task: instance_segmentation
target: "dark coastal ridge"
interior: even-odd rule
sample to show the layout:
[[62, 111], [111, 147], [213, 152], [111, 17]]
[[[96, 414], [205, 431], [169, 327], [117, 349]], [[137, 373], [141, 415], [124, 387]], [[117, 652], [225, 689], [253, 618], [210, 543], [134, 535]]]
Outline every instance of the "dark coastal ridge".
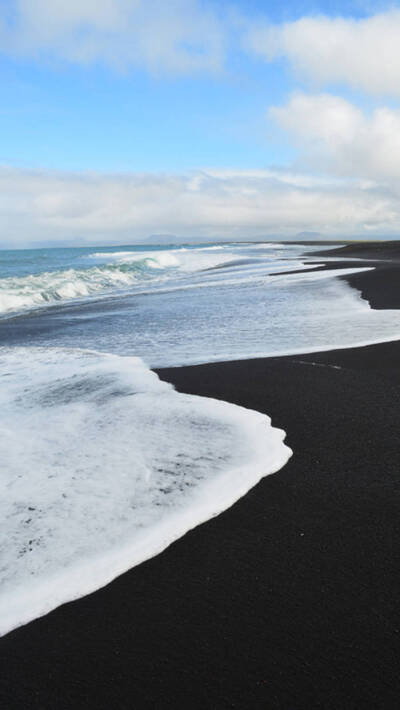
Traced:
[[[133, 569], [93, 595], [62, 607], [0, 639], [0, 706], [9, 710], [151, 709], [156, 708], [291, 710], [398, 708], [400, 688], [400, 642], [398, 553], [400, 540], [400, 455], [398, 443], [400, 400], [400, 342], [306, 355], [222, 363], [162, 370], [158, 374], [184, 392], [218, 398], [270, 414], [274, 425], [285, 429], [294, 456], [280, 472], [263, 480], [229, 510], [188, 533], [160, 555]], [[320, 255], [369, 259], [376, 270], [345, 277], [376, 308], [397, 308], [400, 302], [400, 245], [395, 243], [355, 244]]]

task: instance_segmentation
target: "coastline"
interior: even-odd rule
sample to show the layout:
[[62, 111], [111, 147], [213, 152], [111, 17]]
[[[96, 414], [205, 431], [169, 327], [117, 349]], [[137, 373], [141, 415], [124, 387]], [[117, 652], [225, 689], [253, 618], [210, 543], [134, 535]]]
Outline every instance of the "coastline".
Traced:
[[[376, 310], [385, 309], [400, 309], [400, 281], [399, 277], [400, 257], [400, 241], [391, 242], [379, 242], [351, 244], [324, 252], [313, 252], [313, 256], [340, 256], [348, 258], [364, 259], [368, 260], [367, 266], [373, 266], [375, 271], [354, 274], [340, 277], [345, 280], [353, 287], [360, 291], [362, 297], [369, 302], [372, 308]], [[360, 262], [355, 262], [354, 266], [361, 266]]]
[[[216, 708], [311, 710], [315, 708], [396, 708], [400, 689], [400, 636], [396, 606], [399, 584], [396, 557], [400, 537], [399, 512], [400, 504], [398, 432], [400, 367], [400, 342], [317, 353], [164, 369], [158, 374], [184, 392], [222, 399], [269, 414], [274, 426], [285, 429], [294, 456], [278, 474], [265, 478], [231, 508], [186, 534], [160, 555], [136, 567], [94, 594], [66, 605], [0, 639], [0, 701], [7, 710], [78, 708]], [[398, 257], [394, 253], [374, 271], [343, 277], [369, 300], [372, 307], [391, 308], [400, 303]]]

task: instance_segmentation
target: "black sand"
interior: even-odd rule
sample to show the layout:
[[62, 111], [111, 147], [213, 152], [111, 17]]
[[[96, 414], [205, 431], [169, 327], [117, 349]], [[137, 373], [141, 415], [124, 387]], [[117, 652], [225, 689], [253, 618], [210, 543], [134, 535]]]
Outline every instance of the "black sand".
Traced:
[[[400, 343], [395, 343], [335, 352], [171, 369], [159, 373], [183, 391], [219, 398], [271, 414], [274, 424], [287, 430], [287, 442], [294, 450], [294, 457], [278, 474], [268, 477], [229, 510], [187, 534], [159, 556], [130, 571], [104, 589], [56, 611], [0, 639], [0, 707], [6, 710], [154, 709], [217, 710], [226, 708], [295, 710], [398, 709], [400, 701], [400, 621], [399, 616], [400, 478], [399, 425], [400, 399]], [[373, 273], [378, 295], [387, 291], [384, 266]], [[386, 266], [400, 277], [395, 260]], [[362, 284], [368, 298], [368, 273]]]

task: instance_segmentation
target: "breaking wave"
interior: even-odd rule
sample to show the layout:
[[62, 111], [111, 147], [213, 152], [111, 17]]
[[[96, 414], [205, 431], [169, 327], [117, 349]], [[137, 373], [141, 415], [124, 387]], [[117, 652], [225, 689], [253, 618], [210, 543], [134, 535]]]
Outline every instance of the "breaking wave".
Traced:
[[134, 252], [130, 251], [98, 252], [88, 255], [88, 263], [95, 259], [99, 264], [85, 268], [58, 270], [0, 279], [0, 314], [6, 314], [58, 303], [58, 302], [104, 294], [111, 294], [116, 291], [126, 290], [139, 283], [163, 281], [173, 276], [180, 276], [213, 267], [217, 264], [223, 264], [234, 257], [230, 253], [220, 254], [218, 249], [209, 249], [188, 250], [184, 249], [154, 252]]

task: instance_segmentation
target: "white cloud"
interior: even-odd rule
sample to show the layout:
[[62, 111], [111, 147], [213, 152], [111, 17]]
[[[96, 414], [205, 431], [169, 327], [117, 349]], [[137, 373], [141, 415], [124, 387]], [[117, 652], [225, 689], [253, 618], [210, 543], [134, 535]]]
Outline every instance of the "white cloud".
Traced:
[[155, 73], [184, 73], [200, 71], [219, 71], [223, 66], [225, 33], [221, 19], [202, 0], [105, 0], [15, 0], [13, 13], [4, 5], [0, 12], [0, 51], [18, 55], [60, 59], [81, 64], [100, 63], [124, 71], [134, 67], [143, 67]]
[[217, 171], [199, 172], [186, 175], [112, 175], [32, 172], [3, 167], [0, 171], [0, 245], [25, 246], [32, 242], [65, 240], [95, 243], [100, 241], [123, 242], [139, 240], [152, 233], [173, 233], [183, 237], [251, 237], [272, 235], [291, 238], [299, 231], [318, 231], [327, 236], [369, 234], [395, 234], [400, 232], [400, 195], [366, 182], [343, 181], [340, 185], [336, 180], [314, 179], [309, 176], [267, 171]]
[[294, 137], [301, 149], [303, 161], [314, 167], [340, 175], [361, 177], [388, 182], [400, 179], [400, 110], [392, 110], [384, 107], [375, 109], [370, 115], [366, 115], [359, 109], [344, 99], [327, 94], [311, 95], [297, 93], [292, 96], [286, 105], [269, 109], [269, 116]]
[[330, 18], [325, 16], [305, 17], [293, 22], [277, 25], [259, 22], [250, 28], [245, 39], [245, 46], [270, 61], [280, 58], [286, 58], [298, 74], [306, 76], [322, 84], [334, 82], [343, 82], [368, 93], [400, 95], [400, 9], [392, 10], [361, 19]]

